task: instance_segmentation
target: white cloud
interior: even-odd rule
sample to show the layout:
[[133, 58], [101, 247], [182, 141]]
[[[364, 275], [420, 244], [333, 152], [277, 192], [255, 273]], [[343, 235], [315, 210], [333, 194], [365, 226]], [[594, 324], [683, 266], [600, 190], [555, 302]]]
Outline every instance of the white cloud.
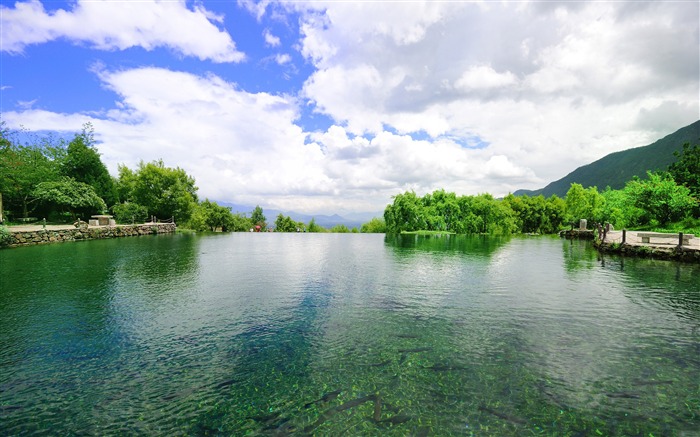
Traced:
[[454, 83], [455, 88], [464, 91], [478, 90], [498, 88], [509, 86], [517, 83], [517, 78], [512, 73], [508, 72], [499, 73], [489, 66], [479, 65], [470, 68], [462, 74], [458, 80]]
[[290, 55], [285, 53], [281, 54], [276, 54], [275, 59], [276, 63], [280, 65], [284, 65], [290, 63], [292, 59]]
[[464, 193], [483, 192], [495, 177], [507, 176], [510, 181], [521, 182], [532, 176], [529, 170], [484, 150], [465, 148], [450, 139], [441, 139], [434, 142], [415, 140], [406, 135], [382, 132], [372, 139], [356, 136], [342, 126], [333, 126], [325, 132], [308, 134], [295, 124], [298, 114], [297, 101], [288, 96], [246, 92], [214, 75], [202, 76], [156, 68], [140, 68], [121, 71], [97, 70], [100, 81], [120, 97], [115, 108], [100, 114], [64, 114], [31, 109], [3, 114], [10, 127], [23, 125], [32, 130], [78, 131], [86, 121], [93, 122], [103, 160], [113, 174], [120, 163], [134, 168], [140, 160], [150, 161], [162, 158], [168, 166], [179, 166], [195, 177], [202, 197], [224, 201], [315, 213], [353, 211], [382, 211], [393, 195], [404, 190], [413, 189], [422, 193], [445, 187]]
[[[459, 138], [464, 132], [488, 142], [488, 154], [504, 157], [490, 161], [492, 184], [482, 191], [513, 190], [520, 187], [507, 177], [516, 175], [531, 188], [559, 178], [578, 167], [614, 151], [647, 144], [696, 119], [700, 108], [698, 34], [699, 4], [691, 2], [653, 3], [642, 5], [611, 2], [545, 4], [533, 3], [412, 2], [408, 4], [380, 3], [282, 3], [301, 14], [301, 52], [317, 69], [306, 81], [302, 95], [353, 134], [381, 135], [386, 126], [401, 133], [428, 133], [433, 143], [443, 136]], [[665, 133], [639, 110], [651, 110], [664, 102]], [[517, 171], [509, 165], [518, 163]]]
[[21, 101], [21, 100], [17, 102], [17, 106], [22, 109], [24, 110], [29, 109], [31, 109], [38, 100], [39, 99], [32, 99], [34, 100], [26, 101]]
[[14, 8], [0, 6], [2, 50], [11, 53], [21, 53], [27, 45], [43, 43], [61, 38], [65, 38], [76, 43], [84, 43], [101, 50], [123, 50], [133, 47], [140, 47], [149, 50], [159, 47], [167, 47], [180, 54], [220, 62], [239, 62], [246, 58], [244, 54], [236, 50], [235, 44], [228, 33], [218, 28], [213, 22], [221, 22], [222, 18], [208, 11], [200, 4], [189, 10], [184, 1], [170, 1], [148, 0], [132, 2], [91, 1], [79, 0], [71, 11], [60, 9], [49, 14], [38, 0], [30, 0], [26, 2], [17, 2]]
[[[313, 68], [298, 95], [247, 92], [220, 77], [150, 68], [114, 71], [99, 66], [93, 69], [104, 85], [119, 97], [114, 108], [99, 114], [66, 114], [28, 109], [2, 114], [11, 127], [21, 123], [31, 129], [79, 130], [84, 121], [92, 121], [101, 144], [99, 150], [113, 172], [119, 162], [135, 167], [139, 160], [164, 159], [167, 165], [183, 167], [196, 178], [202, 197], [303, 212], [381, 211], [395, 193], [413, 188], [419, 195], [440, 188], [463, 194], [491, 193], [500, 196], [519, 188], [539, 188], [577, 168], [616, 150], [645, 145], [699, 117], [698, 4], [681, 2], [644, 4], [605, 2], [549, 3], [393, 2], [312, 2], [254, 3], [238, 2], [262, 20], [266, 13], [290, 10], [299, 21], [299, 51]], [[20, 45], [63, 37], [94, 45], [140, 45], [130, 31], [112, 41], [105, 36], [125, 25], [119, 16], [101, 35], [94, 29], [55, 32], [66, 15], [86, 17], [92, 6], [80, 2], [72, 11], [49, 14], [40, 9], [29, 14], [38, 20]], [[336, 123], [324, 132], [306, 132], [299, 126], [302, 103], [332, 118]], [[219, 42], [218, 18], [173, 2], [169, 14], [195, 14], [212, 34], [210, 41]], [[187, 54], [166, 37], [147, 35], [151, 48], [156, 41]], [[288, 66], [292, 56], [281, 52], [263, 60]], [[274, 48], [275, 36], [260, 29], [268, 45]], [[165, 10], [165, 4], [150, 2], [145, 6]], [[37, 8], [37, 3], [23, 3], [25, 9]], [[205, 49], [187, 49], [201, 57]], [[219, 48], [211, 53], [232, 53]]]
[[264, 38], [267, 45], [271, 47], [276, 47], [280, 45], [281, 41], [279, 37], [273, 35], [269, 30], [270, 29], [265, 29], [263, 33]]

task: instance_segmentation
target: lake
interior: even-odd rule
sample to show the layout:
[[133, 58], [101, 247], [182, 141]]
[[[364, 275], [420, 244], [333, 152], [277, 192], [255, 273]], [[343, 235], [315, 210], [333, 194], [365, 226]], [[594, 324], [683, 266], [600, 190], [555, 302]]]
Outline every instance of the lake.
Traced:
[[0, 251], [0, 435], [481, 435], [591, 435], [698, 436], [700, 428], [700, 265], [602, 256], [586, 242], [544, 237], [391, 236], [359, 234], [240, 234], [202, 236], [179, 234], [25, 247]]

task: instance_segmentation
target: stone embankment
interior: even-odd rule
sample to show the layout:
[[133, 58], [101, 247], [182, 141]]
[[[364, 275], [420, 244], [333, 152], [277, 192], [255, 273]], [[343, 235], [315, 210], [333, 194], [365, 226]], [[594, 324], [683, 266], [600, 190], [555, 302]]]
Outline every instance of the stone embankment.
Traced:
[[101, 239], [125, 237], [130, 236], [151, 235], [169, 233], [174, 233], [177, 226], [173, 223], [149, 223], [147, 224], [104, 226], [82, 226], [78, 228], [64, 229], [51, 229], [50, 227], [46, 229], [14, 231], [10, 228], [11, 236], [9, 243], [9, 247], [13, 247], [26, 245], [45, 244], [57, 242]]
[[560, 237], [568, 239], [579, 239], [592, 240], [596, 237], [593, 230], [579, 229], [573, 229], [571, 230], [564, 230], [559, 233]]

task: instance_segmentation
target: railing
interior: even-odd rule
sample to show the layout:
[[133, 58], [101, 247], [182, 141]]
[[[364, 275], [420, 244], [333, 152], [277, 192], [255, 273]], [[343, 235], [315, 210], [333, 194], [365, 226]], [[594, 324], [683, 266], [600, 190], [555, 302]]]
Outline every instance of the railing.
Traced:
[[150, 217], [150, 223], [173, 224], [175, 223], [174, 217], [173, 217], [166, 219], [159, 219], [154, 215]]

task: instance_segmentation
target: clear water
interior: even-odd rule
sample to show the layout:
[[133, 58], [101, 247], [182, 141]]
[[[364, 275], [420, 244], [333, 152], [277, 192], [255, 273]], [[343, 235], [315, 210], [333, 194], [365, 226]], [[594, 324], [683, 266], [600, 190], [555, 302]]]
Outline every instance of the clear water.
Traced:
[[593, 435], [700, 436], [700, 265], [599, 256], [587, 243], [547, 238], [423, 237], [350, 234], [232, 234], [207, 236], [175, 235], [35, 246], [0, 251], [0, 434], [5, 435], [540, 435], [582, 436]]

